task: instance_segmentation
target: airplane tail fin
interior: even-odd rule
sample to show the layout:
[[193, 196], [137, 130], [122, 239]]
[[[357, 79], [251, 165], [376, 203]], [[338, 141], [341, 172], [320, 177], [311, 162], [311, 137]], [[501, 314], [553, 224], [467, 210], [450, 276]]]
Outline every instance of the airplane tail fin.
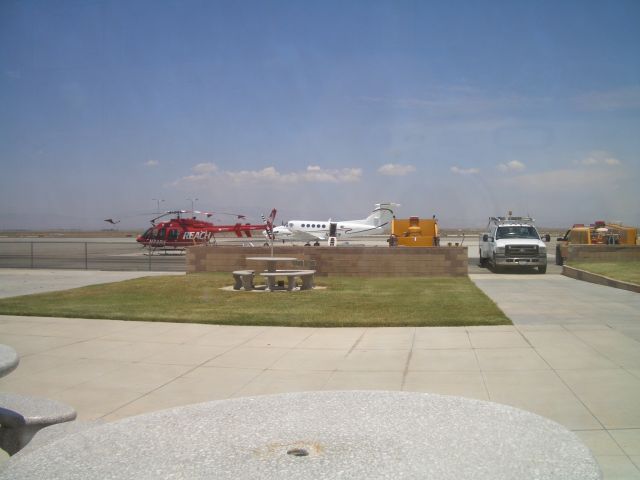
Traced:
[[391, 203], [377, 203], [375, 207], [371, 214], [362, 222], [376, 227], [383, 227], [390, 224], [395, 215], [394, 214], [393, 207], [400, 206], [399, 204]]

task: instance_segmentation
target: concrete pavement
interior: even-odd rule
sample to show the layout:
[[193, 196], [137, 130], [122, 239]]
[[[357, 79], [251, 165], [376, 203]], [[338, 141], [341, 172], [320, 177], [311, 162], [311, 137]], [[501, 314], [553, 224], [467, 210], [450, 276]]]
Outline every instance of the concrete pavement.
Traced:
[[175, 272], [123, 271], [64, 270], [32, 269], [8, 269], [0, 268], [0, 298], [64, 290], [90, 285], [120, 281], [147, 276], [168, 275], [175, 275]]
[[640, 295], [551, 275], [489, 275], [484, 273], [470, 276], [514, 321], [514, 326], [441, 328], [372, 328], [318, 329], [267, 327], [239, 327], [206, 325], [0, 316], [0, 342], [10, 344], [21, 354], [21, 365], [10, 375], [0, 380], [0, 390], [45, 396], [67, 402], [78, 410], [79, 418], [113, 420], [140, 413], [207, 400], [271, 393], [316, 390], [372, 389], [418, 391], [457, 395], [509, 404], [551, 418], [577, 433], [596, 455], [607, 478], [640, 478], [640, 345], [637, 332], [640, 321]]

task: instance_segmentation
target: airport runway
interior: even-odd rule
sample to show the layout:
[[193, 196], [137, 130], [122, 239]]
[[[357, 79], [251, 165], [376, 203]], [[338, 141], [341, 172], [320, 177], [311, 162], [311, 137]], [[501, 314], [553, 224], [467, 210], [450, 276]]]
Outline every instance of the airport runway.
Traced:
[[[87, 239], [67, 239], [31, 238], [11, 239], [1, 238], [0, 243], [0, 268], [67, 269], [117, 271], [169, 271], [182, 272], [186, 271], [185, 254], [180, 251], [170, 250], [165, 252], [157, 250], [152, 256], [132, 239], [97, 238]], [[469, 273], [495, 275], [490, 269], [478, 267], [478, 240], [475, 236], [471, 238], [453, 237], [443, 237], [441, 241], [442, 246], [459, 244], [468, 247]], [[348, 242], [341, 242], [339, 248], [347, 248], [351, 245], [362, 245], [380, 248], [387, 247], [386, 239], [359, 239]], [[261, 239], [255, 239], [251, 242], [230, 238], [217, 240], [221, 246], [227, 244], [246, 246], [248, 250], [254, 246], [261, 246], [265, 242]], [[548, 245], [548, 267], [547, 274], [560, 274], [562, 269], [555, 265], [555, 243], [551, 242]], [[499, 275], [528, 274], [533, 271], [518, 271], [502, 273]], [[276, 252], [280, 244], [274, 245]]]
[[68, 269], [128, 271], [186, 271], [184, 252], [179, 251], [170, 251], [151, 255], [132, 239], [117, 239], [107, 238], [85, 239], [81, 238], [73, 239], [41, 239], [24, 238], [20, 239], [0, 239], [0, 268]]

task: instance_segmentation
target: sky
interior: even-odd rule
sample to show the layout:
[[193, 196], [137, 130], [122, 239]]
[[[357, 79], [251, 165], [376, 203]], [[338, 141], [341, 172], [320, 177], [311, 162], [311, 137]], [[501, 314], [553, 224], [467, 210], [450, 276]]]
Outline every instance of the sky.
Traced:
[[96, 229], [112, 227], [103, 219], [119, 218], [118, 228], [145, 229], [152, 212], [192, 208], [216, 213], [215, 222], [227, 223], [235, 220], [219, 212], [243, 213], [254, 221], [277, 207], [277, 223], [291, 219], [356, 219], [366, 217], [377, 202], [398, 202], [397, 217], [436, 215], [442, 228], [486, 226], [488, 217], [511, 212], [535, 217], [539, 225], [563, 227], [602, 219], [640, 226], [640, 4], [637, 0], [431, 1], [141, 0], [1, 0], [0, 13], [0, 230], [49, 228]]

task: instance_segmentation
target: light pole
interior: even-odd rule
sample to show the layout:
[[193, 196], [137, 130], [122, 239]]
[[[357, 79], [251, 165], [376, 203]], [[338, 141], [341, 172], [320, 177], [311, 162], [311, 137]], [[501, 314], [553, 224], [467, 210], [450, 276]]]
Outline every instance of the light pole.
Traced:
[[188, 201], [191, 201], [191, 211], [193, 212], [194, 210], [194, 206], [195, 202], [199, 200], [198, 198], [187, 198]]
[[158, 199], [154, 198], [152, 200], [157, 202], [157, 212], [159, 215], [160, 211], [160, 202], [164, 202], [166, 200], [162, 199]]

